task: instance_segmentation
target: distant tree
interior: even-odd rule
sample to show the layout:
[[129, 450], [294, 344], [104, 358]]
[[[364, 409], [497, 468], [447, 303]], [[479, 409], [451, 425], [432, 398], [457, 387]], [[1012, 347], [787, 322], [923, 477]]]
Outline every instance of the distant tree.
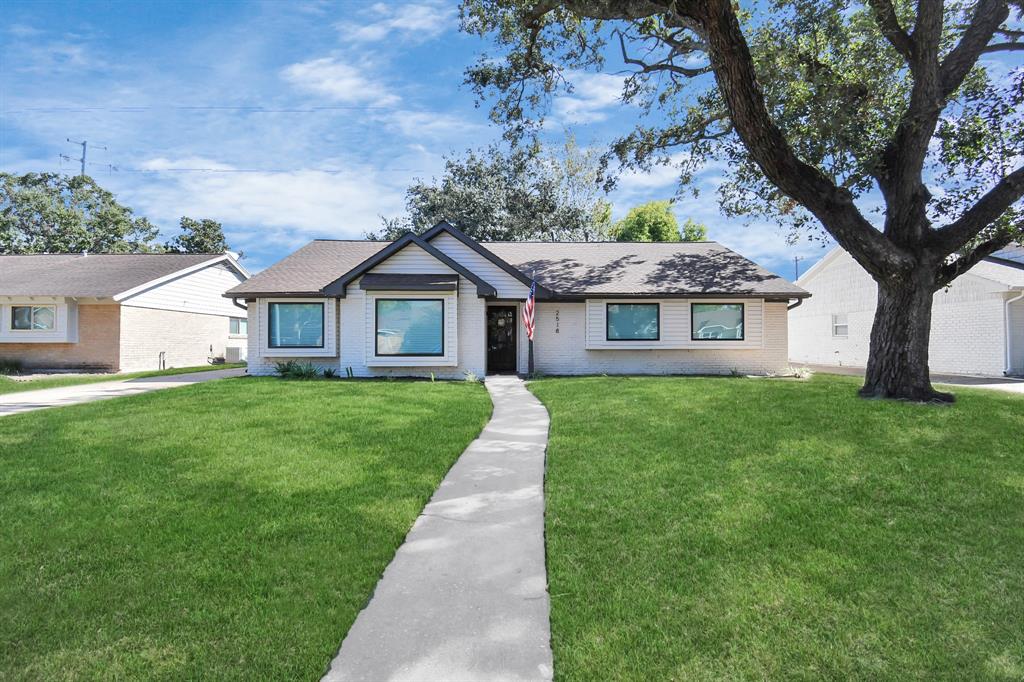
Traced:
[[170, 252], [179, 253], [221, 253], [231, 250], [224, 235], [221, 223], [215, 220], [206, 218], [198, 220], [183, 216], [179, 224], [181, 233], [165, 244], [165, 249]]
[[475, 239], [483, 241], [557, 240], [586, 241], [606, 238], [610, 227], [610, 207], [598, 185], [599, 159], [595, 153], [580, 149], [572, 138], [558, 150], [514, 147], [508, 152], [494, 145], [479, 151], [469, 150], [463, 158], [446, 158], [444, 176], [432, 182], [416, 181], [406, 192], [407, 216], [383, 219], [383, 227], [378, 233], [367, 233], [370, 238], [394, 239], [407, 231], [423, 232], [442, 220], [446, 220]]
[[707, 238], [707, 227], [702, 223], [696, 222], [691, 218], [687, 218], [683, 225], [681, 232], [683, 241], [691, 242], [696, 241], [705, 241]]
[[159, 230], [145, 218], [134, 216], [131, 208], [119, 204], [112, 193], [102, 188], [89, 176], [70, 176], [53, 173], [29, 173], [21, 175], [0, 172], [0, 253], [13, 254], [72, 252], [147, 252], [160, 249], [153, 242]]
[[671, 209], [671, 203], [667, 201], [651, 201], [632, 208], [622, 220], [617, 223], [613, 229], [613, 233], [617, 241], [629, 242], [680, 241], [681, 237], [677, 220]]

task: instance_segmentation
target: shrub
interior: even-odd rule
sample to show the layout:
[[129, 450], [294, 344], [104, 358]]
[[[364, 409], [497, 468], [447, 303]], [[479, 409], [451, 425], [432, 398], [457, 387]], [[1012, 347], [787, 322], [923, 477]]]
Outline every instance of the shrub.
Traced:
[[476, 373], [467, 370], [463, 372], [464, 376], [464, 380], [469, 383], [479, 383], [480, 379]]
[[276, 372], [283, 378], [300, 379], [310, 379], [318, 377], [320, 373], [317, 367], [312, 362], [301, 362], [294, 360], [289, 360], [275, 363]]
[[22, 363], [18, 360], [12, 359], [0, 359], [0, 375], [8, 375], [21, 374], [23, 369]]
[[323, 370], [323, 377], [328, 379], [336, 377], [337, 373], [337, 369], [329, 367]]

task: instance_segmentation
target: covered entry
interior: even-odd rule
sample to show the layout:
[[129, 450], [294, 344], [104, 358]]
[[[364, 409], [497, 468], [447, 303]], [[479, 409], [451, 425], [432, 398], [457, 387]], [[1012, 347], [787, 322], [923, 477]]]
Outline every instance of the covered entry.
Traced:
[[493, 374], [516, 373], [517, 347], [516, 329], [517, 325], [517, 307], [513, 304], [487, 307], [487, 374]]

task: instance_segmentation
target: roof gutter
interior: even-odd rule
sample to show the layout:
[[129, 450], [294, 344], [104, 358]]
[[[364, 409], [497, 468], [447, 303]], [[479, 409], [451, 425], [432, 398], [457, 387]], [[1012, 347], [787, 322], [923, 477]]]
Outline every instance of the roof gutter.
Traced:
[[247, 306], [238, 302], [238, 298], [236, 297], [232, 297], [232, 302], [235, 306], [244, 310], [248, 310]]
[[1007, 299], [1004, 303], [1004, 321], [1005, 343], [1005, 351], [1006, 353], [1004, 375], [1010, 375], [1013, 369], [1012, 364], [1012, 336], [1010, 322], [1010, 304], [1024, 299], [1024, 288], [1022, 288], [1020, 294], [1014, 297]]
[[798, 307], [803, 304], [804, 300], [804, 298], [798, 298], [795, 302], [790, 304], [787, 306], [787, 310], [792, 310]]

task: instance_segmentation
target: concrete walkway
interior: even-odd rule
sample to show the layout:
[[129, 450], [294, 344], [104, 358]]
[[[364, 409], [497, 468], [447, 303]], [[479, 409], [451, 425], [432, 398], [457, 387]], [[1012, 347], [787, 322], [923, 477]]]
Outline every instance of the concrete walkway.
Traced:
[[[950, 386], [960, 386], [986, 389], [1019, 394], [1024, 394], [1024, 379], [1008, 377], [1004, 378], [931, 373], [931, 380], [933, 384], [942, 384]], [[796, 367], [807, 367], [816, 372], [828, 374], [835, 374], [864, 377], [865, 369], [856, 367], [820, 365], [793, 363]]]
[[235, 368], [125, 380], [117, 380], [4, 394], [0, 394], [0, 417], [18, 413], [127, 396], [158, 390], [189, 385], [222, 378], [241, 376], [245, 374], [245, 368]]
[[333, 681], [408, 681], [483, 682], [551, 679], [553, 670], [550, 645], [549, 602], [545, 567], [543, 481], [549, 419], [545, 408], [516, 377], [489, 377], [485, 382], [494, 404], [494, 415], [477, 440], [470, 444], [436, 491], [382, 577], [368, 606], [359, 614], [323, 680]]

